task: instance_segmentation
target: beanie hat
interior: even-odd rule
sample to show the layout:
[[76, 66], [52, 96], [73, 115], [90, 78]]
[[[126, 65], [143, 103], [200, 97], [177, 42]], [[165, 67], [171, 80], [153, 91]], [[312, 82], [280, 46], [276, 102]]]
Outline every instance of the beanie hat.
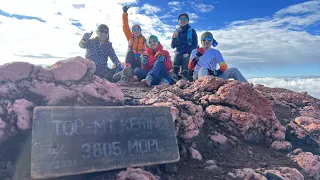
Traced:
[[140, 28], [141, 30], [141, 26], [138, 24], [134, 24], [132, 27], [132, 29], [136, 27]]
[[155, 41], [159, 43], [158, 37], [154, 35], [149, 35], [146, 40], [147, 45], [149, 48], [150, 43], [151, 42], [149, 42], [151, 37], [155, 39]]
[[183, 13], [179, 15], [178, 18], [179, 20], [181, 16], [186, 16], [188, 19], [189, 22], [189, 18], [188, 14], [184, 13]]
[[100, 24], [97, 28], [97, 30], [107, 30], [109, 33], [109, 29], [108, 26], [104, 24]]

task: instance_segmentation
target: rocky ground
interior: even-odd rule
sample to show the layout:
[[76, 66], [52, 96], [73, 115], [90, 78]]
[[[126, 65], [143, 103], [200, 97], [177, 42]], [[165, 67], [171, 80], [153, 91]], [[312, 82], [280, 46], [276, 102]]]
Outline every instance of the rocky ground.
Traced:
[[[299, 93], [288, 90], [223, 80], [211, 77], [201, 79], [194, 83], [179, 81], [175, 86], [167, 86], [145, 87], [136, 82], [111, 84], [93, 76], [94, 68], [91, 63], [78, 57], [73, 59], [55, 64], [48, 70], [26, 64], [15, 64], [0, 66], [0, 93], [0, 138], [2, 142], [0, 146], [0, 179], [8, 180], [13, 179], [30, 179], [30, 136], [32, 117], [31, 113], [34, 106], [41, 105], [148, 105], [156, 106], [167, 105], [172, 107], [181, 157], [179, 162], [165, 165], [127, 169], [58, 178], [53, 178], [58, 180], [99, 179], [166, 179], [170, 180], [235, 179], [319, 179], [320, 167], [319, 147], [320, 113], [320, 100], [314, 98], [305, 93]], [[77, 71], [70, 74], [67, 68], [77, 66]], [[119, 89], [121, 93], [114, 93]]]

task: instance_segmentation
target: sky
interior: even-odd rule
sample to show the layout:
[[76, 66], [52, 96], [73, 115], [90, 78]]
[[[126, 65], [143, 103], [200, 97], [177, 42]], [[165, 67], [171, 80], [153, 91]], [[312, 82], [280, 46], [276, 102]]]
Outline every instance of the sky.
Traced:
[[229, 67], [236, 67], [247, 77], [310, 76], [320, 76], [320, 0], [305, 1], [301, 0], [270, 0], [266, 1], [248, 0], [241, 1], [235, 0], [197, 0], [191, 1], [187, 0], [181, 1], [153, 0], [63, 0], [0, 0], [0, 65], [8, 62], [19, 61], [29, 62], [33, 64], [50, 65], [60, 60], [79, 55], [84, 57], [85, 51], [77, 45], [85, 32], [95, 31], [97, 26], [101, 23], [108, 25], [110, 30], [110, 39], [119, 59], [123, 62], [127, 48], [127, 42], [122, 29], [122, 5], [128, 5], [132, 7], [128, 10], [130, 25], [137, 23], [142, 26], [142, 33], [146, 36], [153, 34], [157, 35], [160, 41], [173, 57], [175, 52], [170, 46], [173, 31], [178, 27], [178, 15], [185, 12], [189, 14], [191, 27], [195, 29], [199, 39], [203, 32], [210, 31], [219, 44], [216, 49], [220, 50]]

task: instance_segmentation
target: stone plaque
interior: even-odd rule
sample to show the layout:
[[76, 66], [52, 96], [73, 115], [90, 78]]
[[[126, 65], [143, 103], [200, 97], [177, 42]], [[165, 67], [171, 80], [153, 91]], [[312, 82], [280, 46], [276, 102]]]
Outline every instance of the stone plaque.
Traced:
[[172, 113], [170, 107], [138, 106], [90, 106], [80, 107], [58, 106], [39, 106], [34, 109], [32, 136], [31, 169], [31, 178], [38, 179], [79, 174], [131, 167], [177, 162], [180, 158], [177, 142], [175, 134]]

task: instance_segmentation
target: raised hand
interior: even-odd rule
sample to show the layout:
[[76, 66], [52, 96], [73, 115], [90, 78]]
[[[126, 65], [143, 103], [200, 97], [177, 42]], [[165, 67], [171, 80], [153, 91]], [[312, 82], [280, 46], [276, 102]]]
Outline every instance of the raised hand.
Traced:
[[82, 39], [85, 41], [89, 40], [93, 33], [92, 30], [90, 33], [86, 33], [84, 34]]
[[198, 57], [202, 56], [205, 52], [203, 48], [198, 48], [197, 51], [196, 56]]
[[173, 36], [173, 38], [177, 38], [179, 34], [178, 30], [175, 30]]
[[123, 13], [127, 13], [127, 12], [130, 7], [128, 6], [123, 6], [122, 9], [123, 9]]

